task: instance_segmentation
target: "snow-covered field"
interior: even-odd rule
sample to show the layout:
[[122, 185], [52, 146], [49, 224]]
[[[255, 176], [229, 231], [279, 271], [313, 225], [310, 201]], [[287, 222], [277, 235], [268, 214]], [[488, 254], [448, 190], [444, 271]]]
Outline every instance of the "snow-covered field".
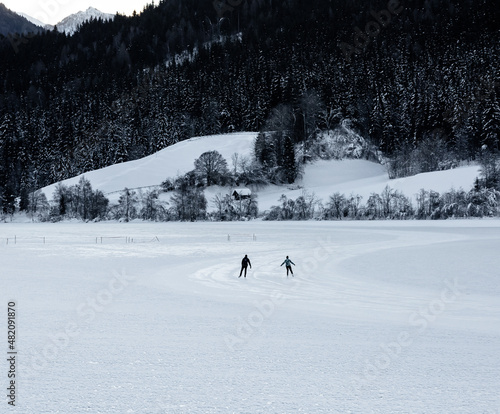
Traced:
[[[15, 300], [17, 316], [17, 407], [9, 407], [4, 395], [0, 412], [30, 413], [500, 413], [500, 255], [500, 220], [431, 222], [292, 222], [184, 223], [0, 224], [1, 302], [0, 332], [4, 342], [0, 367], [1, 387], [7, 394], [7, 303]], [[253, 266], [246, 279], [237, 277], [242, 255], [248, 254]], [[295, 263], [295, 278], [287, 277], [281, 263], [287, 254]]]

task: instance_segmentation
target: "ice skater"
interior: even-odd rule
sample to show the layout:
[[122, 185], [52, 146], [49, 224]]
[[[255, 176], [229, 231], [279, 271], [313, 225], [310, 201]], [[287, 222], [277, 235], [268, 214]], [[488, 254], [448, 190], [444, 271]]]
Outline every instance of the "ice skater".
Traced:
[[242, 275], [242, 274], [244, 270], [244, 277], [246, 278], [247, 271], [247, 267], [250, 266], [250, 268], [252, 267], [251, 264], [250, 259], [249, 259], [246, 254], [242, 260], [241, 265], [242, 266], [241, 269], [239, 277], [239, 279]]
[[291, 273], [293, 278], [293, 271], [291, 266], [293, 263], [294, 267], [295, 265], [289, 258], [289, 256], [286, 256], [286, 258], [282, 264], [281, 265], [282, 267], [284, 263], [286, 266], [287, 274], [287, 278], [289, 273], [290, 271]]

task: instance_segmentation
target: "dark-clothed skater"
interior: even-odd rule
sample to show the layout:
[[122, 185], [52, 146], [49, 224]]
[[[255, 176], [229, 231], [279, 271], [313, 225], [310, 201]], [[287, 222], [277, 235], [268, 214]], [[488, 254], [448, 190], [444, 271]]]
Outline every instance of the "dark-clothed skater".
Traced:
[[284, 263], [286, 266], [287, 274], [287, 278], [289, 273], [290, 271], [293, 277], [293, 271], [291, 266], [293, 263], [294, 267], [295, 265], [289, 258], [289, 256], [286, 256], [286, 258], [282, 264], [281, 265], [282, 267]]
[[244, 277], [246, 278], [247, 271], [247, 267], [250, 266], [250, 268], [252, 267], [251, 264], [250, 259], [249, 259], [246, 254], [242, 260], [241, 267], [242, 265], [239, 277], [241, 277], [244, 270]]

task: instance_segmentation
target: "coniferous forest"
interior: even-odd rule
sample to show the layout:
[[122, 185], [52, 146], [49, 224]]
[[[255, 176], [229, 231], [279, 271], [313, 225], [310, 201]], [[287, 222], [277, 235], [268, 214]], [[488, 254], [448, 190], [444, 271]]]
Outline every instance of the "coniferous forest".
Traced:
[[273, 124], [272, 120], [289, 111], [290, 139], [307, 147], [318, 131], [330, 129], [344, 120], [388, 157], [404, 159], [416, 147], [452, 152], [458, 160], [473, 160], [481, 149], [500, 150], [500, 10], [493, 0], [282, 0], [195, 1], [164, 0], [131, 17], [117, 15], [112, 22], [89, 21], [71, 38], [54, 30], [34, 35], [0, 37], [0, 201], [3, 212], [11, 211], [16, 197], [27, 200], [28, 194], [41, 187], [90, 170], [142, 157], [192, 136], [241, 131], [259, 131]]

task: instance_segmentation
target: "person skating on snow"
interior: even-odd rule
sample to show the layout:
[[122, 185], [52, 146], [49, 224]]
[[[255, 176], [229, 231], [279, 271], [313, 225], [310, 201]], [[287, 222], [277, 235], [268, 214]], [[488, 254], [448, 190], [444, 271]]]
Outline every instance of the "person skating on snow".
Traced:
[[289, 256], [286, 256], [286, 258], [282, 264], [281, 265], [282, 267], [284, 263], [286, 266], [287, 274], [287, 278], [290, 271], [293, 277], [293, 271], [291, 265], [293, 264], [295, 267], [295, 263], [292, 262], [289, 258]]
[[239, 277], [241, 277], [244, 270], [244, 277], [246, 278], [247, 271], [247, 267], [250, 266], [250, 268], [252, 267], [251, 264], [250, 259], [249, 259], [246, 254], [242, 260], [241, 265], [242, 266], [241, 269]]

